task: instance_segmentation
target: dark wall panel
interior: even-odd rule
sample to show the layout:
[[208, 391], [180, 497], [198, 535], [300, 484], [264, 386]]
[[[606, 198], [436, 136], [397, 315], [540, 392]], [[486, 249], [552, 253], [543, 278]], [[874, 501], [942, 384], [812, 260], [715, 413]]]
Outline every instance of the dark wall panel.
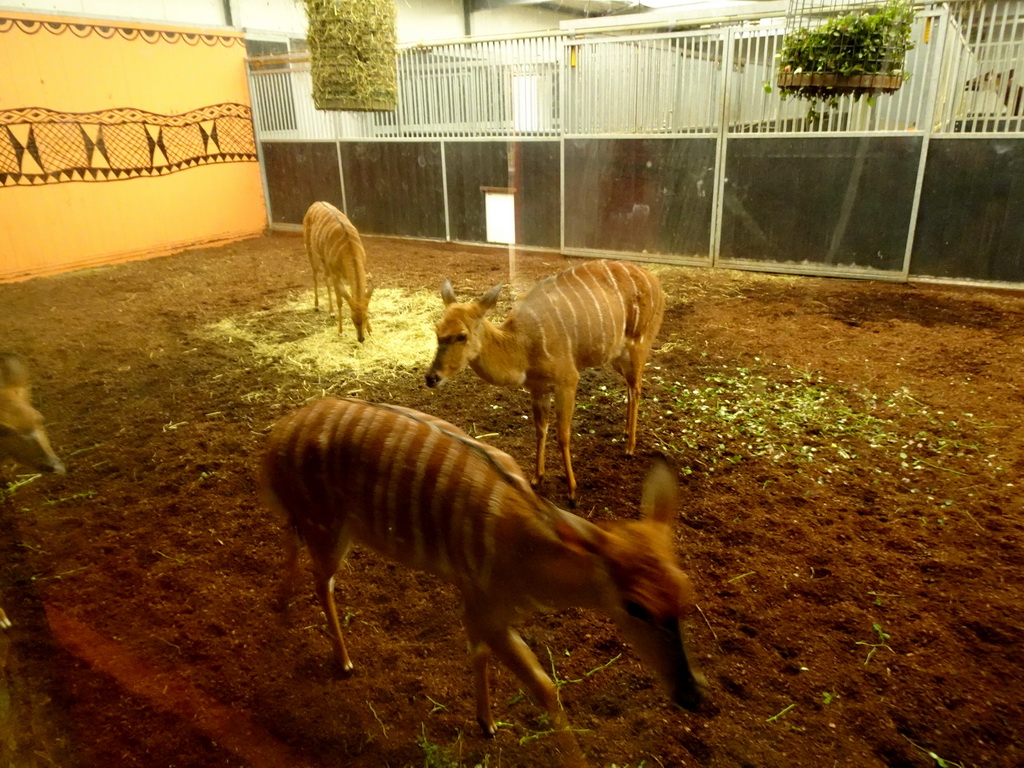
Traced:
[[514, 187], [508, 162], [509, 146], [506, 141], [482, 142], [445, 142], [445, 163], [447, 175], [450, 235], [455, 241], [486, 242], [485, 202], [481, 187]]
[[721, 247], [721, 260], [748, 260], [821, 266], [869, 268], [887, 271], [902, 271], [921, 147], [920, 137], [788, 137], [784, 138], [728, 139]]
[[518, 142], [518, 187], [521, 191], [517, 199], [517, 235], [523, 245], [558, 249], [561, 245], [561, 150], [559, 141]]
[[368, 234], [389, 235], [445, 239], [445, 232], [441, 148], [439, 142], [401, 142], [391, 143], [369, 142], [342, 142], [340, 146], [347, 204], [347, 215], [360, 231]]
[[708, 257], [710, 250], [710, 233], [716, 140], [712, 138], [687, 138], [683, 139], [601, 139], [569, 140], [565, 141], [565, 207], [567, 247], [640, 253]]
[[527, 142], [488, 141], [484, 142], [445, 142], [445, 155], [451, 236], [455, 241], [486, 242], [485, 196], [480, 187], [516, 188], [517, 240], [522, 245], [556, 248], [560, 245], [559, 185], [560, 171], [559, 141]]
[[930, 142], [911, 264], [912, 275], [1019, 282], [1024, 281], [1024, 139], [988, 138], [934, 139]]
[[272, 224], [301, 224], [306, 211], [313, 202], [323, 200], [342, 208], [341, 183], [337, 157], [337, 145], [333, 143], [264, 142], [262, 146], [264, 166], [268, 189]]

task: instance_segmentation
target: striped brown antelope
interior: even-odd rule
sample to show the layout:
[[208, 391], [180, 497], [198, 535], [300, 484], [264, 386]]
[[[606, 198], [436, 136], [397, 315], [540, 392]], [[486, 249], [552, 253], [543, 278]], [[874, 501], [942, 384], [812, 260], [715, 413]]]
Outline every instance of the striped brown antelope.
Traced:
[[[29, 396], [30, 379], [26, 368], [20, 357], [11, 353], [0, 353], [0, 461], [10, 458], [35, 471], [63, 474], [66, 468], [53, 451], [43, 426], [42, 416], [31, 404]], [[11, 622], [0, 608], [0, 629], [11, 627]]]
[[470, 644], [478, 721], [488, 737], [497, 731], [490, 707], [488, 660], [491, 654], [509, 668], [548, 712], [557, 730], [568, 725], [557, 701], [556, 687], [510, 623], [542, 606], [598, 608], [607, 612], [679, 706], [696, 709], [705, 685], [704, 678], [688, 660], [679, 622], [695, 605], [690, 579], [680, 570], [674, 550], [675, 480], [664, 462], [656, 462], [644, 483], [641, 519], [598, 526], [558, 508], [537, 495], [510, 456], [473, 439], [449, 423], [414, 410], [353, 399], [318, 399], [282, 420], [273, 429], [261, 466], [261, 491], [265, 503], [285, 517], [287, 562], [280, 597], [285, 606], [295, 589], [302, 542], [310, 552], [316, 592], [325, 613], [336, 660], [346, 673], [354, 669], [343, 640], [333, 596], [334, 575], [353, 544], [361, 543], [401, 563], [432, 573], [458, 586], [464, 600], [464, 623]]
[[303, 219], [304, 246], [313, 271], [315, 308], [319, 310], [319, 274], [324, 273], [330, 312], [337, 303], [338, 333], [343, 331], [341, 298], [349, 305], [358, 340], [362, 344], [366, 334], [370, 333], [369, 304], [373, 289], [368, 283], [365, 252], [358, 231], [345, 215], [331, 204], [322, 201], [311, 204]]
[[531, 394], [537, 448], [534, 487], [539, 485], [545, 473], [545, 452], [551, 400], [553, 394], [557, 440], [562, 453], [571, 504], [575, 506], [577, 485], [572, 468], [569, 447], [572, 416], [580, 369], [610, 364], [627, 382], [627, 456], [634, 453], [643, 368], [663, 317], [664, 299], [659, 280], [651, 272], [627, 262], [590, 261], [539, 282], [513, 310], [511, 315], [498, 327], [485, 317], [495, 304], [504, 285], [495, 286], [477, 301], [458, 303], [449, 279], [442, 284], [441, 294], [446, 310], [436, 329], [439, 348], [425, 379], [428, 387], [438, 386], [468, 365], [485, 381], [500, 386], [525, 386]]

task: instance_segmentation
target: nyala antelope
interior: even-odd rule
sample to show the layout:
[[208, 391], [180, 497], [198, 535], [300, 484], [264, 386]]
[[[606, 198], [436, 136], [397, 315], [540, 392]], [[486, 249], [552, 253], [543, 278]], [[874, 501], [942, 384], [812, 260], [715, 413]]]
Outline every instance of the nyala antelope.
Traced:
[[[12, 353], [0, 353], [0, 461], [9, 458], [34, 471], [50, 473], [64, 474], [66, 468], [52, 449], [43, 425], [42, 415], [32, 406], [29, 395], [30, 381], [28, 371], [20, 357]], [[12, 623], [0, 608], [0, 629], [8, 628]]]
[[341, 302], [342, 298], [349, 305], [358, 340], [361, 344], [370, 331], [369, 304], [373, 289], [368, 283], [365, 251], [356, 228], [343, 213], [329, 203], [321, 201], [311, 204], [303, 219], [304, 246], [313, 272], [315, 309], [319, 310], [319, 275], [324, 274], [330, 312], [334, 312], [337, 304], [338, 333], [343, 333]]
[[664, 300], [661, 284], [653, 273], [627, 262], [590, 261], [537, 283], [499, 327], [485, 317], [494, 306], [504, 285], [498, 284], [476, 301], [458, 303], [449, 279], [444, 281], [440, 293], [446, 309], [436, 328], [438, 344], [436, 355], [425, 379], [428, 387], [438, 386], [468, 365], [485, 381], [499, 386], [524, 387], [530, 392], [536, 438], [536, 465], [533, 482], [536, 488], [544, 478], [546, 438], [553, 395], [557, 441], [562, 453], [570, 504], [575, 506], [577, 486], [570, 458], [571, 422], [580, 370], [610, 364], [627, 383], [626, 455], [635, 452], [637, 423], [644, 365], [663, 318]]
[[663, 461], [655, 462], [643, 486], [642, 519], [599, 526], [558, 508], [537, 495], [511, 457], [477, 441], [450, 423], [414, 410], [353, 399], [326, 399], [315, 401], [281, 420], [273, 429], [262, 461], [260, 486], [264, 503], [282, 515], [286, 525], [286, 564], [280, 599], [286, 606], [298, 579], [301, 543], [309, 550], [316, 593], [325, 615], [336, 661], [346, 673], [353, 669], [338, 620], [333, 594], [335, 575], [353, 544], [359, 543], [405, 565], [429, 572], [454, 584], [461, 592], [474, 676], [477, 718], [486, 736], [497, 732], [490, 704], [488, 661], [492, 654], [518, 677], [528, 692], [547, 710], [556, 729], [565, 733], [567, 723], [551, 679], [511, 624], [541, 606], [557, 609], [576, 606], [605, 611], [680, 707], [697, 709], [706, 681], [688, 658], [680, 622], [696, 603], [691, 582], [678, 566], [673, 531], [677, 495], [675, 479]]

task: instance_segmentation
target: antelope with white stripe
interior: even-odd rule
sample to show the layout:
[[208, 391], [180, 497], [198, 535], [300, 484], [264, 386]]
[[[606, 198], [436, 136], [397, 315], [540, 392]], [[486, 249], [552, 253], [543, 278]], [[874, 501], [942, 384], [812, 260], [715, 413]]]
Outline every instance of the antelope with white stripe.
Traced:
[[550, 715], [557, 730], [567, 728], [554, 684], [511, 624], [539, 607], [585, 607], [605, 610], [679, 705], [694, 710], [700, 701], [705, 679], [688, 660], [681, 634], [680, 619], [694, 607], [691, 581], [678, 567], [672, 523], [676, 514], [676, 482], [664, 462], [655, 463], [644, 485], [641, 521], [619, 521], [602, 528], [550, 504], [535, 493], [511, 457], [477, 441], [447, 422], [410, 409], [329, 397], [306, 406], [276, 424], [262, 461], [261, 486], [264, 502], [285, 517], [287, 562], [280, 601], [286, 605], [299, 574], [300, 543], [310, 552], [316, 592], [326, 615], [336, 661], [346, 673], [354, 668], [342, 638], [333, 595], [334, 577], [351, 546], [357, 542], [408, 566], [428, 571], [456, 585], [464, 599], [464, 625], [469, 638], [479, 723], [488, 737], [497, 731], [490, 704], [488, 661], [491, 654], [509, 668]]
[[513, 309], [511, 315], [498, 327], [485, 317], [495, 304], [504, 285], [498, 284], [477, 301], [458, 303], [449, 280], [445, 280], [440, 292], [446, 308], [436, 330], [439, 348], [425, 379], [428, 387], [438, 386], [468, 365], [485, 381], [500, 386], [524, 386], [531, 394], [537, 448], [534, 487], [540, 484], [545, 473], [545, 449], [552, 394], [554, 401], [557, 440], [562, 453], [571, 504], [575, 505], [577, 488], [570, 457], [571, 424], [580, 369], [610, 364], [627, 382], [626, 455], [634, 454], [643, 368], [662, 321], [665, 303], [660, 283], [653, 273], [627, 262], [590, 261], [539, 282]]
[[315, 308], [319, 310], [319, 274], [324, 273], [330, 312], [337, 303], [338, 333], [343, 331], [341, 298], [349, 305], [358, 340], [361, 344], [370, 331], [369, 304], [373, 289], [368, 283], [365, 251], [358, 232], [346, 215], [330, 204], [322, 201], [311, 204], [303, 219], [304, 246], [313, 271]]

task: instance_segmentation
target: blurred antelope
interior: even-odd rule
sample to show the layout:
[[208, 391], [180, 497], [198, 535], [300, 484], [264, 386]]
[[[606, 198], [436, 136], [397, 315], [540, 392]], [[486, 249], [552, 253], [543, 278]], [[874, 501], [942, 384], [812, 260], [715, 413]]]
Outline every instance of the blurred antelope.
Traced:
[[688, 709], [697, 708], [706, 681], [687, 658], [679, 620], [695, 605], [691, 581], [679, 568], [674, 550], [675, 481], [665, 463], [655, 463], [643, 487], [642, 520], [618, 522], [603, 528], [556, 507], [536, 495], [513, 460], [498, 449], [479, 443], [451, 424], [414, 410], [350, 399], [327, 398], [308, 405], [275, 425], [262, 461], [261, 488], [264, 502], [285, 516], [287, 562], [280, 600], [286, 605], [296, 586], [301, 542], [309, 549], [317, 594], [326, 616], [335, 658], [345, 673], [354, 669], [343, 640], [333, 597], [334, 576], [353, 543], [361, 543], [403, 564], [432, 573], [455, 584], [462, 594], [475, 684], [477, 718], [486, 736], [497, 732], [490, 705], [488, 659], [492, 653], [509, 668], [549, 714], [556, 729], [564, 730], [567, 724], [553, 683], [510, 623], [542, 606], [599, 608], [608, 613], [645, 662], [650, 665], [675, 702]]
[[537, 283], [500, 327], [484, 317], [494, 306], [504, 285], [498, 284], [477, 301], [458, 303], [449, 280], [442, 285], [441, 294], [446, 310], [436, 329], [438, 344], [436, 355], [426, 377], [427, 386], [436, 387], [468, 365], [485, 381], [499, 386], [525, 386], [531, 394], [537, 448], [534, 487], [540, 484], [545, 473], [545, 449], [552, 394], [554, 399], [557, 440], [562, 453], [571, 504], [575, 505], [577, 487], [572, 468], [569, 447], [572, 416], [580, 369], [609, 364], [627, 380], [627, 456], [634, 453], [643, 370], [651, 345], [661, 326], [664, 308], [663, 292], [655, 274], [626, 262], [590, 261]]
[[965, 84], [965, 91], [986, 92], [995, 94], [1001, 99], [1006, 115], [1014, 117], [1024, 115], [1024, 87], [1015, 82], [1015, 69], [1010, 69], [1006, 72], [998, 72], [990, 71], [969, 80]]
[[348, 303], [359, 343], [364, 342], [365, 334], [370, 333], [369, 304], [373, 289], [368, 284], [365, 262], [365, 252], [358, 231], [343, 213], [327, 202], [315, 202], [308, 208], [303, 221], [304, 246], [313, 272], [315, 309], [319, 309], [319, 274], [324, 273], [330, 312], [337, 303], [338, 332], [342, 334], [343, 324], [341, 306], [342, 297]]
[[[0, 461], [8, 457], [35, 471], [63, 474], [66, 468], [53, 451], [43, 426], [42, 416], [31, 404], [29, 396], [30, 379], [27, 370], [19, 357], [11, 353], [0, 353]], [[0, 608], [0, 628], [9, 628], [11, 624], [4, 611]]]

